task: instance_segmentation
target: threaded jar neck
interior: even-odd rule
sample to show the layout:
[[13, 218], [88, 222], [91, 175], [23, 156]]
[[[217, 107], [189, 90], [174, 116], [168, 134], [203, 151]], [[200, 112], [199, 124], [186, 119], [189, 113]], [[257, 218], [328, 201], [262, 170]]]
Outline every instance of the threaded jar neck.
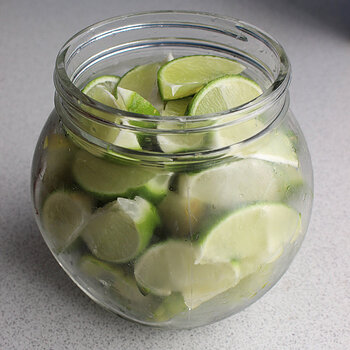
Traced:
[[[269, 35], [251, 25], [235, 19], [205, 13], [189, 12], [162, 11], [158, 12], [136, 14], [112, 18], [93, 25], [81, 31], [67, 41], [60, 51], [57, 57], [54, 76], [56, 91], [55, 104], [58, 112], [67, 128], [89, 143], [97, 145], [103, 149], [116, 149], [119, 153], [131, 151], [99, 139], [84, 128], [87, 120], [107, 127], [122, 129], [137, 136], [152, 137], [159, 135], [178, 136], [213, 132], [227, 128], [238, 128], [249, 120], [259, 117], [262, 126], [241, 139], [226, 140], [226, 144], [212, 145], [199, 150], [200, 153], [211, 153], [257, 137], [284, 116], [289, 104], [288, 89], [290, 78], [290, 65], [284, 50], [278, 42]], [[132, 67], [127, 66], [128, 62], [139, 64], [160, 61], [170, 52], [177, 56], [196, 54], [208, 54], [221, 56], [238, 60], [251, 71], [255, 79], [263, 88], [264, 93], [251, 102], [224, 112], [194, 116], [164, 117], [132, 113], [107, 106], [93, 100], [81, 92], [81, 88], [99, 72], [105, 72], [122, 67], [124, 71]], [[148, 155], [165, 156], [163, 151], [146, 149], [138, 152]], [[177, 157], [188, 156], [185, 152], [178, 152]], [[116, 118], [102, 118], [105, 113]]]

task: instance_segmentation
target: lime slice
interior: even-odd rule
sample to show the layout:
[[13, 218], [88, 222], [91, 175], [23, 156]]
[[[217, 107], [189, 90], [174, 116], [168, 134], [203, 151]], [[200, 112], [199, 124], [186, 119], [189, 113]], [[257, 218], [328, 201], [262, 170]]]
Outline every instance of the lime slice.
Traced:
[[146, 184], [156, 175], [152, 172], [141, 167], [130, 166], [110, 162], [94, 156], [84, 151], [77, 151], [72, 168], [74, 178], [81, 188], [89, 192], [98, 198], [103, 199], [112, 199], [119, 196], [130, 197], [137, 193], [137, 190]]
[[[196, 262], [201, 264], [229, 262], [233, 260], [240, 260], [249, 258], [254, 261], [247, 262], [251, 264], [258, 263], [268, 263], [276, 259], [282, 252], [284, 247], [300, 230], [300, 214], [295, 210], [281, 203], [257, 203], [234, 211], [227, 215], [216, 223], [202, 235], [198, 242], [199, 246], [198, 255]], [[248, 265], [246, 268], [252, 269]]]
[[183, 116], [186, 114], [187, 108], [192, 99], [191, 97], [186, 97], [188, 98], [184, 98], [176, 100], [172, 100], [167, 102], [163, 111], [161, 114], [163, 116]]
[[189, 198], [185, 195], [180, 195], [175, 192], [168, 191], [168, 193], [158, 207], [162, 222], [165, 228], [172, 236], [189, 238], [198, 231], [201, 220], [205, 214], [206, 206], [204, 203], [197, 199]]
[[160, 97], [157, 84], [157, 73], [162, 63], [159, 62], [137, 66], [130, 70], [123, 76], [121, 78], [118, 87], [136, 92], [153, 105], [158, 109], [161, 110], [163, 109], [163, 103]]
[[192, 116], [197, 115], [207, 114], [221, 112], [234, 108], [249, 102], [262, 94], [262, 91], [258, 84], [252, 80], [239, 75], [227, 75], [211, 81], [195, 95], [188, 109], [188, 114]]
[[[115, 108], [119, 108], [117, 101], [113, 94], [113, 92], [120, 79], [118, 76], [104, 75], [96, 78], [88, 83], [84, 88], [82, 92], [91, 98], [107, 106]], [[119, 129], [107, 126], [85, 118], [81, 118], [80, 122], [83, 129], [95, 137], [107, 142], [113, 143], [119, 133]], [[102, 112], [92, 107], [82, 106], [85, 110], [93, 115], [111, 122], [119, 122], [118, 117], [112, 113]]]
[[196, 249], [189, 242], [169, 240], [151, 247], [136, 261], [134, 272], [137, 283], [148, 290], [153, 294], [160, 296], [168, 296], [175, 291], [181, 293], [188, 308], [192, 309], [238, 283], [239, 278], [233, 264], [229, 263], [208, 264], [200, 265], [195, 264]]
[[122, 88], [118, 86], [116, 90], [117, 98], [117, 102], [120, 108], [130, 112], [149, 115], [160, 115], [159, 111], [148, 101], [139, 94], [137, 92]]
[[160, 221], [159, 217], [155, 208], [152, 204], [140, 197], [135, 197], [134, 200], [119, 198], [115, 201], [109, 203], [95, 212], [85, 226], [81, 233], [82, 237], [93, 254], [100, 259], [113, 262], [127, 262], [131, 260], [144, 250], [151, 238], [155, 227], [159, 225]]
[[82, 228], [91, 214], [92, 208], [92, 202], [89, 197], [81, 193], [76, 192], [56, 191], [51, 194], [46, 200], [42, 208], [41, 217], [43, 226], [51, 245], [56, 252], [60, 252], [70, 245], [78, 236]]
[[158, 72], [158, 83], [160, 94], [164, 100], [172, 100], [193, 95], [207, 83], [212, 80], [227, 74], [238, 74], [244, 70], [244, 66], [233, 60], [222, 57], [206, 55], [196, 55], [177, 58], [167, 63], [160, 68]]
[[188, 174], [183, 174], [179, 175], [178, 190], [181, 195], [187, 194], [189, 198], [198, 200], [219, 209], [229, 209], [241, 203], [256, 201], [278, 201], [284, 198], [289, 183], [288, 172], [276, 165], [272, 163], [256, 159], [243, 159], [211, 168], [198, 173]]
[[104, 287], [109, 288], [117, 295], [118, 299], [121, 299], [122, 304], [128, 309], [146, 312], [152, 315], [153, 311], [154, 303], [152, 296], [145, 296], [140, 292], [135, 280], [132, 276], [128, 274], [119, 266], [106, 262], [100, 260], [91, 255], [86, 255], [81, 257], [79, 263], [79, 267], [82, 272], [88, 276], [99, 281]]

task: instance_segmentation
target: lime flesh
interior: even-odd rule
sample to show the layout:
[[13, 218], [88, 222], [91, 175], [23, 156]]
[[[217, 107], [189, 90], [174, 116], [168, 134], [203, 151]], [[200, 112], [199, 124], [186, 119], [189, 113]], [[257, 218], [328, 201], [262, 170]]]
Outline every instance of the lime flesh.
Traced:
[[205, 84], [214, 79], [227, 74], [239, 74], [245, 67], [236, 61], [222, 57], [206, 55], [195, 55], [193, 56], [187, 56], [178, 58], [171, 61], [161, 67], [158, 72], [158, 84], [161, 96], [165, 100], [170, 100], [177, 99], [193, 95], [205, 85]]
[[134, 271], [137, 282], [153, 294], [160, 296], [168, 296], [174, 292], [180, 292], [184, 299], [185, 304], [190, 308], [194, 308], [206, 301], [237, 284], [239, 279], [237, 275], [233, 264], [229, 263], [209, 264], [200, 265], [195, 263], [196, 249], [188, 242], [170, 240], [151, 247], [137, 260]]
[[200, 246], [200, 252], [196, 261], [199, 263], [209, 263], [228, 262], [234, 260], [250, 259], [263, 260], [266, 264], [281, 254], [281, 249], [300, 231], [300, 217], [298, 212], [283, 203], [259, 203], [250, 205], [234, 211], [220, 220], [201, 237], [199, 242]]
[[259, 96], [262, 92], [261, 87], [252, 80], [239, 75], [227, 75], [209, 82], [206, 86], [197, 93], [193, 99], [189, 107], [188, 115], [201, 115], [226, 111], [249, 102]]

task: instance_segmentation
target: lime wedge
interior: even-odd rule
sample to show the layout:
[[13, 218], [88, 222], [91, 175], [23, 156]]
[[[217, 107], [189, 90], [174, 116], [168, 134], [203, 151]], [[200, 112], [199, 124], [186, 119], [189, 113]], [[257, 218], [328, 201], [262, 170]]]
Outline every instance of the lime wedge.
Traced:
[[[248, 206], [234, 211], [227, 215], [222, 219], [217, 222], [202, 235], [198, 242], [200, 246], [199, 253], [196, 262], [201, 264], [230, 262], [231, 260], [254, 259], [247, 264], [262, 263], [268, 263], [276, 259], [282, 252], [284, 247], [300, 230], [300, 214], [295, 210], [281, 203], [266, 203], [253, 204]], [[248, 268], [254, 272], [254, 268], [246, 266]]]
[[[256, 118], [255, 118], [244, 121], [237, 124], [224, 126], [218, 129], [211, 132], [211, 145], [218, 149], [230, 146], [248, 139], [253, 136], [257, 134], [265, 128], [264, 124]], [[237, 147], [242, 147], [242, 151], [239, 149], [232, 149], [230, 154], [244, 158], [245, 158], [245, 150], [244, 145], [240, 145]]]
[[171, 173], [158, 173], [150, 180], [141, 187], [139, 189], [137, 192], [139, 195], [151, 201], [152, 203], [157, 204], [162, 201], [165, 196], [167, 195], [169, 182], [173, 174]]
[[131, 150], [136, 150], [138, 151], [143, 150], [142, 149], [139, 143], [137, 135], [131, 131], [130, 130], [120, 129], [119, 133], [113, 141], [112, 143], [117, 146]]
[[162, 222], [165, 228], [172, 236], [177, 237], [190, 238], [192, 234], [196, 233], [207, 208], [205, 204], [198, 199], [188, 198], [185, 194], [181, 195], [175, 192], [169, 191], [158, 207]]
[[44, 145], [44, 149], [46, 153], [46, 164], [43, 182], [47, 190], [50, 191], [54, 190], [68, 182], [69, 183], [71, 179], [71, 164], [76, 150], [74, 146], [65, 135], [59, 134], [50, 134], [45, 138]]
[[174, 133], [163, 133], [159, 130], [157, 137], [157, 141], [160, 148], [164, 153], [168, 153], [170, 154], [174, 153], [191, 152], [200, 150], [205, 149], [212, 139], [212, 135], [208, 132], [188, 133], [181, 133], [175, 134], [179, 131], [183, 130], [186, 126], [184, 123], [172, 121], [158, 123], [158, 128], [161, 129], [172, 130], [170, 131]]
[[[274, 273], [276, 273], [276, 264], [272, 263], [262, 265], [253, 273], [246, 276], [241, 279], [237, 285], [232, 288], [221, 294], [213, 300], [213, 304], [217, 303], [217, 305], [224, 310], [230, 309], [232, 310], [238, 307], [242, 307], [242, 303], [247, 304], [247, 301], [254, 297], [264, 289], [268, 287], [274, 278]], [[213, 305], [208, 305], [209, 307]]]
[[282, 132], [276, 131], [276, 130], [266, 134], [259, 138], [233, 151], [233, 155], [245, 158], [252, 158], [264, 160], [276, 163], [289, 165], [297, 168], [299, 164], [298, 158], [295, 147], [287, 135]]
[[189, 309], [188, 308], [185, 303], [183, 297], [181, 293], [173, 293], [169, 296], [164, 298], [164, 300], [154, 312], [153, 315], [153, 319], [157, 322], [164, 322], [185, 311]]
[[248, 275], [244, 278], [242, 278], [238, 285], [228, 291], [229, 295], [229, 303], [234, 306], [242, 303], [242, 300], [249, 299], [253, 298], [255, 295], [265, 288], [268, 287], [271, 282], [274, 271], [274, 263], [270, 263], [268, 264], [264, 264], [258, 269], [253, 273]]
[[118, 87], [136, 92], [153, 105], [158, 109], [161, 110], [163, 109], [163, 103], [160, 97], [157, 84], [157, 73], [161, 65], [160, 61], [155, 63], [151, 63], [134, 67], [121, 77]]
[[161, 114], [163, 116], [183, 116], [186, 114], [187, 108], [192, 99], [191, 97], [186, 97], [188, 98], [184, 98], [176, 100], [171, 100], [167, 102], [163, 111]]
[[[91, 98], [107, 106], [115, 108], [119, 108], [115, 97], [113, 93], [120, 79], [119, 77], [115, 76], [101, 76], [91, 81], [83, 88], [82, 92]], [[93, 114], [110, 121], [115, 121], [115, 116], [109, 113], [102, 112], [98, 111]], [[88, 108], [88, 111], [93, 111], [92, 109]]]
[[[282, 131], [273, 130], [264, 134], [253, 140], [238, 145], [230, 150], [230, 154], [236, 157], [245, 158], [252, 158], [264, 160], [276, 163], [285, 164], [297, 167], [299, 163], [297, 153], [290, 136], [288, 136]], [[231, 126], [226, 126], [212, 132], [212, 143], [216, 148], [220, 148], [229, 146], [247, 139], [261, 132], [265, 127], [264, 123], [257, 118], [253, 118]]]
[[[96, 78], [88, 83], [84, 88], [82, 92], [92, 98], [101, 103], [103, 103], [111, 107], [115, 107], [115, 99], [113, 93], [120, 79], [118, 76], [109, 75], [105, 75]], [[110, 93], [108, 95], [106, 91]]]
[[88, 276], [97, 280], [105, 287], [111, 289], [121, 301], [121, 304], [127, 308], [136, 311], [141, 311], [146, 312], [152, 315], [155, 305], [152, 296], [145, 296], [140, 292], [135, 280], [132, 276], [128, 274], [119, 266], [106, 262], [100, 260], [91, 255], [86, 255], [81, 257], [79, 263], [79, 267], [82, 272]]
[[[165, 153], [175, 153], [197, 151], [205, 148], [212, 143], [213, 135], [207, 132], [189, 133], [176, 133], [189, 126], [187, 124], [181, 121], [165, 121], [158, 123], [158, 129], [172, 130], [174, 134], [163, 133], [163, 135], [159, 130], [159, 134], [157, 137], [158, 144], [161, 150]], [[192, 99], [191, 97], [188, 97], [177, 100], [171, 100], [166, 103], [164, 111], [162, 112], [162, 116], [185, 116], [188, 106]]]
[[52, 193], [46, 200], [42, 209], [41, 216], [44, 229], [50, 242], [50, 244], [56, 252], [60, 252], [70, 245], [78, 236], [82, 228], [88, 219], [92, 211], [92, 202], [90, 198], [82, 193], [74, 192], [68, 192], [60, 190]]
[[200, 265], [195, 264], [196, 249], [189, 242], [169, 240], [151, 247], [136, 261], [134, 272], [137, 283], [154, 294], [160, 296], [168, 296], [175, 291], [181, 293], [188, 308], [192, 309], [238, 283], [239, 278], [236, 272], [234, 265], [230, 263], [206, 264]]
[[113, 262], [127, 262], [133, 259], [143, 251], [149, 242], [153, 234], [155, 227], [159, 225], [160, 221], [159, 217], [155, 208], [152, 204], [140, 197], [135, 197], [134, 200], [119, 198], [115, 201], [109, 203], [95, 212], [85, 226], [81, 233], [82, 237], [93, 254], [100, 259]]
[[122, 88], [118, 86], [116, 90], [117, 102], [120, 108], [130, 112], [149, 115], [159, 115], [159, 111], [149, 102], [139, 94], [137, 92]]
[[252, 80], [239, 75], [227, 75], [211, 81], [195, 95], [188, 109], [188, 114], [192, 116], [213, 113], [222, 112], [244, 104], [249, 102], [262, 94], [262, 91], [258, 84]]
[[287, 173], [277, 165], [272, 163], [256, 159], [243, 159], [211, 168], [198, 173], [188, 174], [182, 174], [179, 176], [178, 189], [179, 193], [183, 195], [187, 193], [189, 198], [198, 200], [219, 209], [227, 209], [232, 208], [239, 204], [254, 201], [278, 201], [284, 198], [287, 188], [290, 183]]
[[[84, 88], [82, 92], [91, 98], [107, 106], [115, 108], [119, 108], [116, 99], [113, 94], [115, 88], [120, 79], [119, 77], [107, 75], [98, 77], [88, 83]], [[119, 133], [119, 129], [107, 126], [85, 118], [81, 118], [80, 122], [83, 128], [83, 129], [95, 137], [107, 142], [113, 143]], [[82, 106], [85, 110], [93, 115], [111, 122], [119, 122], [118, 117], [112, 113], [102, 112], [92, 107]]]
[[72, 168], [74, 178], [81, 188], [82, 188], [100, 199], [112, 199], [120, 196], [129, 197], [135, 195], [140, 188], [145, 185], [155, 176], [154, 172], [138, 167], [137, 169], [133, 166], [110, 162], [94, 156], [84, 151], [77, 151]]
[[160, 94], [164, 100], [171, 100], [189, 96], [194, 94], [210, 81], [226, 74], [238, 74], [244, 70], [244, 66], [233, 60], [222, 57], [206, 55], [196, 55], [192, 56], [186, 56], [175, 59], [167, 63], [160, 68], [158, 72], [158, 83]]

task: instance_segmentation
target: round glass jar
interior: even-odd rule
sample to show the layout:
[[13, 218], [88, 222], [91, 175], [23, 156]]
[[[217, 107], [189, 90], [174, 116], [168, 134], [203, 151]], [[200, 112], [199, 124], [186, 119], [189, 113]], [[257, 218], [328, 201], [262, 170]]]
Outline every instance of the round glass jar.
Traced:
[[[58, 262], [76, 284], [97, 303], [123, 317], [147, 325], [171, 328], [191, 328], [211, 323], [237, 313], [258, 299], [274, 285], [287, 269], [303, 241], [309, 222], [312, 204], [313, 179], [310, 157], [303, 135], [289, 108], [288, 86], [290, 79], [290, 64], [282, 47], [272, 37], [253, 26], [238, 20], [204, 13], [180, 12], [154, 12], [112, 18], [84, 29], [69, 40], [58, 53], [54, 76], [56, 89], [55, 106], [38, 140], [32, 166], [32, 194], [37, 222], [45, 241]], [[106, 106], [86, 96], [80, 91], [91, 78], [106, 74], [121, 75], [137, 65], [168, 60], [170, 56], [177, 57], [191, 55], [212, 55], [235, 59], [246, 67], [243, 74], [255, 80], [264, 90], [254, 101], [225, 112], [195, 116], [168, 117], [141, 115]]]

